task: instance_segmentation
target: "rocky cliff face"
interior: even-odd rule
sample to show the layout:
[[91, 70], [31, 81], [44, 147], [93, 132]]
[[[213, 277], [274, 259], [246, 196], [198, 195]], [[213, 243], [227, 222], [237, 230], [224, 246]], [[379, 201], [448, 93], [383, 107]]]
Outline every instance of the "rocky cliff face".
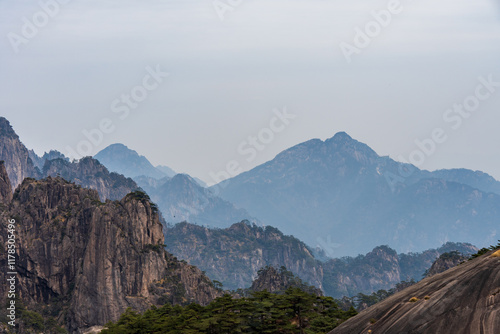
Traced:
[[459, 334], [482, 333], [500, 333], [500, 257], [495, 257], [492, 251], [488, 254], [442, 273], [425, 279], [414, 285], [365, 310], [358, 315], [348, 320], [332, 331], [329, 334], [360, 333], [380, 333], [391, 334], [414, 333], [455, 333]]
[[364, 256], [359, 256], [355, 258], [334, 259], [324, 264], [325, 280], [325, 293], [334, 297], [352, 296], [360, 292], [365, 293], [379, 290], [380, 289], [388, 289], [400, 282], [403, 278], [399, 264], [399, 260], [397, 252], [385, 246], [381, 246], [376, 248]]
[[306, 246], [296, 238], [284, 235], [278, 230], [272, 227], [260, 227], [242, 222], [225, 229], [211, 229], [187, 223], [180, 223], [171, 228], [166, 229], [166, 241], [168, 250], [183, 259], [207, 272], [208, 276], [223, 283], [225, 288], [235, 289], [248, 287], [256, 276], [259, 269], [268, 265], [278, 267], [284, 266], [305, 281], [318, 287], [322, 288], [322, 268]]
[[13, 190], [27, 177], [39, 177], [39, 171], [35, 166], [33, 162], [29, 156], [29, 152], [19, 139], [18, 135], [14, 131], [8, 120], [3, 117], [0, 117], [0, 160], [5, 161], [5, 165], [11, 184]]
[[[129, 194], [119, 201], [101, 202], [96, 191], [82, 188], [59, 178], [49, 178], [45, 180], [26, 179], [16, 191], [8, 208], [1, 213], [3, 222], [12, 217], [16, 221], [19, 291], [20, 296], [27, 308], [42, 309], [55, 316], [72, 333], [78, 333], [89, 327], [103, 325], [109, 321], [115, 321], [129, 307], [143, 312], [152, 305], [160, 305], [167, 302], [180, 303], [196, 302], [205, 305], [221, 293], [200, 270], [179, 261], [163, 249], [164, 237], [156, 206], [151, 204], [146, 194], [139, 192]], [[6, 293], [4, 283], [0, 287], [0, 302], [4, 304]], [[6, 236], [3, 229], [0, 234], [1, 244], [5, 246]], [[6, 268], [5, 257], [1, 257], [0, 265]], [[0, 280], [6, 279], [1, 272]]]
[[457, 266], [468, 259], [468, 257], [461, 254], [461, 253], [454, 251], [456, 252], [450, 252], [442, 254], [439, 258], [435, 261], [427, 272], [426, 277], [430, 277], [443, 272], [449, 269], [453, 268]]
[[0, 204], [8, 205], [11, 201], [12, 199], [12, 188], [5, 165], [4, 161], [0, 161]]
[[132, 191], [138, 190], [139, 186], [131, 179], [116, 173], [111, 173], [98, 161], [90, 157], [86, 157], [76, 162], [70, 162], [63, 159], [47, 160], [42, 171], [45, 177], [50, 176], [54, 177], [59, 176], [67, 180], [75, 183], [84, 187], [96, 190], [102, 200], [110, 199], [113, 200], [119, 200]]

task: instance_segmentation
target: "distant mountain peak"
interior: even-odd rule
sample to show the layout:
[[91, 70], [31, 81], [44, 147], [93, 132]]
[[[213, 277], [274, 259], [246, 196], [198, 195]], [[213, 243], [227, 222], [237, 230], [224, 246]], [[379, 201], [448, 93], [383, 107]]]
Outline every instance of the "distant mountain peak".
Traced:
[[201, 188], [202, 188], [192, 177], [187, 174], [181, 173], [174, 175], [171, 180], [172, 185], [173, 184], [178, 183], [185, 183], [189, 184], [194, 187]]
[[309, 245], [319, 245], [331, 257], [350, 255], [360, 251], [367, 252], [378, 244], [387, 244], [401, 252], [420, 251], [434, 247], [444, 240], [465, 240], [478, 244], [490, 242], [500, 216], [499, 204], [500, 183], [481, 173], [463, 170], [428, 172], [415, 168], [412, 174], [406, 175], [405, 165], [386, 157], [381, 157], [367, 145], [352, 138], [345, 132], [339, 132], [327, 140], [313, 139], [294, 146], [278, 154], [274, 159], [223, 182], [217, 189], [220, 197], [246, 210], [265, 224], [277, 227], [286, 233], [298, 236]]
[[131, 149], [125, 145], [121, 143], [115, 143], [108, 146], [100, 152], [111, 152], [118, 153], [116, 152], [124, 153], [134, 156], [140, 156], [136, 151]]
[[294, 159], [298, 156], [302, 156], [306, 157], [313, 151], [320, 149], [324, 142], [319, 139], [312, 139], [305, 142], [296, 145], [283, 151], [277, 155], [274, 161], [279, 160], [285, 160]]
[[336, 141], [348, 141], [353, 140], [353, 138], [345, 132], [343, 131], [339, 132], [337, 132], [331, 139], [331, 140]]
[[326, 140], [324, 143], [327, 147], [332, 147], [335, 151], [339, 152], [343, 152], [347, 153], [353, 157], [358, 161], [372, 162], [380, 157], [374, 150], [364, 143], [358, 141], [350, 136], [345, 132], [338, 132], [331, 138]]
[[113, 148], [128, 149], [126, 150], [130, 149], [124, 144], [120, 143], [115, 143], [110, 145], [109, 144], [108, 148]]
[[324, 141], [325, 144], [348, 145], [357, 147], [361, 147], [365, 149], [369, 149], [370, 151], [374, 152], [369, 146], [353, 138], [348, 134], [345, 132], [338, 132], [332, 137]]
[[342, 154], [346, 153], [352, 156], [359, 161], [369, 159], [371, 160], [379, 158], [377, 153], [367, 145], [354, 139], [345, 132], [338, 132], [332, 137], [324, 141], [317, 139], [312, 139], [294, 146], [284, 151], [277, 155], [277, 158], [294, 158], [301, 155], [303, 158], [315, 152], [319, 154], [325, 154], [320, 152], [325, 149], [330, 152], [334, 152]]
[[125, 145], [120, 143], [110, 145], [95, 155], [94, 158], [98, 160], [110, 170], [124, 175], [131, 178], [143, 175], [157, 179], [160, 179], [168, 175], [153, 166], [146, 157], [139, 155], [136, 151], [129, 148]]
[[144, 177], [136, 179], [141, 187], [147, 191], [151, 198], [158, 206], [167, 222], [172, 223], [187, 221], [201, 225], [206, 225], [214, 227], [226, 227], [235, 222], [253, 218], [250, 214], [243, 209], [236, 208], [233, 204], [218, 197], [209, 190], [199, 185], [195, 179], [186, 174], [176, 174], [174, 177], [165, 179], [155, 182]]

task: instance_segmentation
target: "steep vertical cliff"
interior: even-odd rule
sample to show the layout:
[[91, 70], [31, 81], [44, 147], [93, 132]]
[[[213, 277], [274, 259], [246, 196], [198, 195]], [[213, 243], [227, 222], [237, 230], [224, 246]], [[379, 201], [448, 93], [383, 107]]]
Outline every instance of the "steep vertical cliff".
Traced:
[[[43, 180], [25, 179], [15, 192], [8, 211], [3, 210], [1, 219], [6, 220], [9, 216], [16, 220], [19, 291], [22, 300], [29, 309], [42, 309], [55, 316], [72, 333], [78, 333], [89, 327], [103, 325], [109, 321], [115, 321], [129, 307], [143, 312], [152, 305], [161, 305], [168, 302], [179, 303], [197, 302], [203, 305], [208, 303], [220, 293], [200, 270], [179, 261], [163, 249], [164, 238], [157, 208], [149, 201], [149, 197], [141, 192], [130, 193], [121, 200], [101, 202], [95, 190], [84, 189], [60, 178], [49, 178]], [[0, 285], [0, 298], [5, 298], [5, 285]], [[5, 232], [1, 231], [0, 241], [3, 246], [6, 240]], [[5, 257], [1, 257], [0, 265], [5, 265]], [[4, 274], [0, 272], [0, 279], [5, 280]]]
[[0, 161], [0, 204], [9, 204], [12, 199], [12, 188], [5, 165], [4, 161]]
[[35, 166], [29, 155], [27, 148], [21, 143], [18, 136], [14, 131], [8, 120], [3, 117], [0, 117], [0, 160], [5, 161], [5, 165], [11, 184], [13, 190], [27, 177], [39, 177], [39, 171]]

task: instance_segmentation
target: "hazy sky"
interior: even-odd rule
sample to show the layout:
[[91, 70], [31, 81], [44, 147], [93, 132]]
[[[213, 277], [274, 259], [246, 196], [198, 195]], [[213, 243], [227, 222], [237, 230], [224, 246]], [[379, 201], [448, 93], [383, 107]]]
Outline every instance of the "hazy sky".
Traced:
[[[53, 148], [69, 155], [69, 149], [90, 148], [93, 155], [111, 143], [121, 142], [145, 156], [155, 164], [163, 164], [213, 183], [209, 172], [225, 171], [232, 160], [244, 171], [271, 159], [282, 150], [312, 138], [328, 139], [340, 130], [371, 146], [377, 153], [397, 159], [422, 159], [420, 167], [428, 169], [460, 167], [482, 170], [500, 179], [500, 84], [483, 84], [480, 80], [500, 82], [500, 6], [498, 0], [422, 0], [416, 1], [342, 0], [224, 0], [218, 2], [219, 14], [212, 0], [114, 1], [44, 0], [40, 1], [0, 0], [0, 87], [1, 115], [9, 119], [25, 144], [40, 154]], [[434, 129], [441, 129], [440, 140], [423, 158], [415, 141], [430, 138]], [[275, 119], [275, 111], [285, 109], [296, 117], [284, 125]], [[358, 46], [349, 63], [341, 50], [341, 45]], [[84, 129], [94, 134], [94, 144], [84, 144]], [[249, 136], [256, 136], [257, 153], [253, 155]], [[464, 103], [471, 112], [447, 110]], [[366, 28], [371, 36], [369, 43], [358, 35]], [[93, 130], [101, 125], [106, 131], [101, 138]], [[170, 75], [156, 74], [159, 84], [149, 74], [158, 70]], [[378, 12], [380, 24], [373, 17]]]

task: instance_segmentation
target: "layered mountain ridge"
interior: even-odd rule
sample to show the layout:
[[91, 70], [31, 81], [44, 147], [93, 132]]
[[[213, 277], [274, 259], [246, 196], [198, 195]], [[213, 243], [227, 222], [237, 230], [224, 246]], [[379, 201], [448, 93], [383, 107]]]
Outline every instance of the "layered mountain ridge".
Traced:
[[166, 166], [153, 166], [146, 157], [140, 155], [122, 144], [113, 144], [104, 149], [93, 157], [98, 160], [110, 170], [124, 175], [131, 178], [150, 195], [152, 199], [159, 207], [167, 223], [173, 224], [185, 221], [213, 227], [227, 227], [235, 223], [246, 219], [256, 221], [244, 208], [237, 208], [229, 201], [224, 200], [205, 188], [203, 181], [182, 173], [177, 174]]
[[[17, 245], [19, 300], [32, 315], [38, 313], [75, 334], [117, 319], [129, 307], [141, 313], [153, 305], [197, 303], [205, 305], [224, 292], [210, 278], [219, 280], [232, 289], [249, 286], [254, 278], [252, 289], [282, 290], [289, 283], [297, 285], [292, 272], [317, 287], [314, 291], [339, 298], [393, 287], [402, 280], [419, 280], [432, 263], [428, 279], [392, 297], [361, 314], [360, 320], [344, 324], [346, 332], [368, 331], [388, 333], [442, 331], [449, 329], [442, 323], [453, 323], [453, 329], [460, 332], [457, 322], [467, 316], [466, 328], [497, 331], [496, 289], [498, 277], [491, 260], [480, 262], [473, 269], [468, 263], [439, 274], [466, 258], [442, 254], [455, 250], [465, 254], [477, 249], [469, 244], [453, 243], [419, 253], [401, 254], [401, 250], [420, 250], [450, 240], [467, 240], [483, 245], [496, 237], [499, 214], [499, 182], [485, 173], [459, 169], [428, 172], [377, 155], [375, 151], [341, 132], [327, 141], [311, 140], [284, 151], [271, 161], [213, 188], [229, 198], [225, 201], [186, 174], [168, 175], [168, 167], [155, 167], [136, 153], [129, 157], [140, 162], [124, 173], [140, 173], [132, 178], [112, 172], [97, 160], [89, 157], [71, 163], [60, 152], [52, 151], [39, 157], [22, 144], [7, 120], [0, 117], [0, 218], [4, 221], [15, 219]], [[249, 206], [252, 212], [263, 216], [269, 226], [258, 226], [247, 221], [234, 224], [250, 217], [248, 212], [230, 203], [229, 199]], [[158, 208], [165, 212], [168, 222], [184, 220], [225, 229], [216, 229], [184, 223], [164, 228]], [[291, 231], [310, 244], [321, 246], [325, 261], [317, 261], [315, 249], [269, 225], [276, 225], [287, 234]], [[6, 285], [0, 285], [0, 303], [6, 303]], [[328, 259], [360, 251], [367, 255]], [[4, 229], [0, 234], [0, 244], [6, 245], [7, 235]], [[180, 261], [164, 249], [166, 241], [168, 250], [191, 263]], [[158, 206], [140, 189], [139, 185], [148, 191]], [[118, 153], [130, 151], [125, 146], [118, 146]], [[1, 257], [0, 265], [6, 267], [6, 257]], [[438, 312], [425, 314], [427, 306]], [[467, 284], [481, 287], [472, 291]], [[6, 280], [5, 273], [0, 273], [0, 280]], [[460, 306], [454, 309], [453, 298]], [[118, 162], [119, 154], [111, 161]]]
[[[485, 173], [463, 169], [443, 170], [430, 172], [380, 156], [366, 144], [358, 142], [343, 131], [328, 140], [313, 139], [295, 146], [278, 154], [275, 159], [210, 188], [211, 193], [197, 187], [190, 178], [185, 176], [172, 180], [167, 177], [156, 179], [146, 176], [138, 176], [133, 178], [159, 205], [168, 223], [187, 221], [205, 226], [224, 228], [245, 219], [277, 227], [286, 234], [297, 236], [314, 249], [321, 248], [323, 255], [332, 258], [368, 252], [378, 245], [385, 244], [401, 253], [416, 252], [438, 247], [448, 241], [464, 241], [482, 245], [493, 242], [498, 231], [495, 223], [500, 217], [500, 183]], [[138, 154], [119, 144], [123, 152], [120, 165], [126, 164], [127, 156]]]
[[437, 247], [447, 241], [465, 241], [480, 245], [491, 244], [498, 232], [497, 222], [500, 218], [500, 194], [491, 191], [499, 188], [500, 183], [485, 173], [462, 170], [457, 170], [430, 172], [380, 156], [365, 144], [359, 142], [342, 132], [325, 141], [314, 139], [297, 145], [277, 155], [273, 160], [212, 187], [223, 198], [246, 210], [265, 224], [276, 226], [285, 233], [294, 235], [313, 247], [320, 246], [329, 257], [337, 257], [367, 252], [377, 245], [386, 244], [400, 252], [420, 251]]
[[402, 281], [420, 280], [426, 271], [441, 254], [448, 252], [455, 251], [468, 255], [476, 252], [477, 248], [468, 244], [448, 243], [437, 249], [430, 249], [421, 253], [401, 254], [386, 246], [379, 246], [364, 255], [332, 259], [323, 262], [316, 259], [311, 249], [295, 237], [285, 235], [276, 228], [268, 226], [263, 227], [247, 222], [241, 222], [224, 229], [214, 229], [187, 223], [178, 224], [165, 230], [165, 240], [168, 251], [205, 271], [211, 278], [221, 282], [225, 288], [234, 290], [248, 287], [262, 267], [270, 266], [278, 268], [284, 266], [304, 281], [322, 290], [324, 294], [335, 298], [350, 297], [360, 293], [371, 293], [381, 289], [388, 290]]
[[[192, 178], [186, 174], [178, 174], [167, 180], [160, 180], [160, 184], [155, 188], [149, 190], [151, 197], [158, 205], [166, 221], [170, 223], [175, 223], [187, 221], [201, 225], [213, 227], [225, 227], [235, 222], [247, 219], [247, 220], [257, 221], [250, 216], [246, 210], [237, 208], [231, 203], [222, 199], [214, 194], [209, 190], [201, 186]], [[138, 184], [145, 188], [149, 185], [141, 183], [138, 179]]]

